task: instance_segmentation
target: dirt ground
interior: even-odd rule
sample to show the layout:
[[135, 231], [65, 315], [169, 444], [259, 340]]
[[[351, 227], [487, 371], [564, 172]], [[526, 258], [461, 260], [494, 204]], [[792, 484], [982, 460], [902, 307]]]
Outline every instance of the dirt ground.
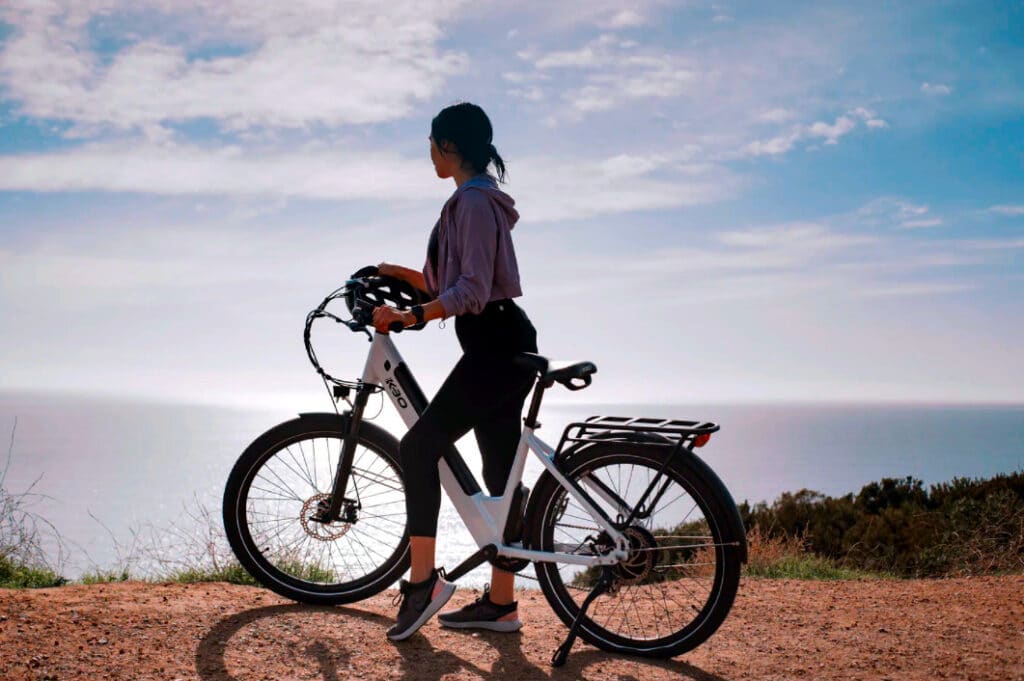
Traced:
[[[299, 606], [262, 589], [217, 583], [196, 585], [128, 583], [35, 590], [0, 590], [0, 679], [41, 679], [222, 680], [337, 679], [598, 679], [605, 681], [784, 679], [990, 679], [1004, 681], [1024, 678], [1024, 576], [921, 581], [866, 581], [826, 582], [744, 579], [733, 610], [721, 629], [701, 647], [675, 660], [659, 661], [610, 655], [578, 641], [566, 667], [553, 670], [548, 660], [567, 632], [537, 590], [519, 594], [523, 631], [513, 634], [450, 632], [432, 621], [407, 641], [393, 645], [383, 636], [395, 613], [390, 592], [348, 607]], [[459, 589], [451, 603], [459, 606], [475, 597], [472, 589]]]

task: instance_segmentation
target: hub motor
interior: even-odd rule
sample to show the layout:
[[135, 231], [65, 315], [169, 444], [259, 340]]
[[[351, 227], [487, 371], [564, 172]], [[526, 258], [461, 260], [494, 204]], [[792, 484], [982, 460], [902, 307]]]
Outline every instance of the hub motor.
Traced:
[[[623, 535], [628, 539], [630, 547], [629, 554], [626, 559], [612, 566], [612, 570], [615, 578], [616, 586], [631, 585], [640, 583], [650, 575], [658, 560], [657, 541], [654, 535], [644, 527], [634, 525], [622, 530]], [[603, 532], [601, 536], [608, 537]]]

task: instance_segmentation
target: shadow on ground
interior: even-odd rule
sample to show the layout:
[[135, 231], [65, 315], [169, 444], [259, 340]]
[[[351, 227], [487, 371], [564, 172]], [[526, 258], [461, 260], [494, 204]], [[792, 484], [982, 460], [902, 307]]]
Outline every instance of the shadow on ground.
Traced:
[[[546, 660], [540, 665], [526, 656], [522, 649], [522, 636], [480, 632], [474, 637], [480, 644], [492, 647], [500, 655], [489, 669], [478, 666], [447, 650], [435, 648], [426, 637], [417, 635], [393, 647], [399, 656], [398, 667], [390, 677], [411, 681], [438, 681], [443, 677], [461, 672], [487, 679], [515, 679], [524, 681], [585, 678], [588, 668], [607, 663], [628, 661], [628, 670], [620, 669], [611, 677], [619, 681], [645, 681], [652, 678], [654, 670], [666, 671], [674, 678], [693, 681], [727, 681], [722, 677], [708, 673], [694, 666], [678, 660], [658, 660], [617, 655], [593, 649], [579, 643], [563, 668], [553, 669]], [[328, 613], [344, 618], [358, 618], [379, 628], [382, 633], [393, 621], [379, 614], [350, 607], [313, 606], [291, 604], [255, 608], [226, 617], [215, 624], [199, 643], [195, 656], [195, 669], [203, 681], [246, 681], [228, 672], [224, 655], [234, 635], [256, 621], [307, 612]], [[337, 641], [311, 640], [303, 649], [302, 661], [315, 660], [324, 681], [340, 681], [347, 678], [351, 652], [339, 648]], [[593, 676], [602, 676], [602, 671], [591, 669]], [[558, 643], [552, 642], [552, 653]]]

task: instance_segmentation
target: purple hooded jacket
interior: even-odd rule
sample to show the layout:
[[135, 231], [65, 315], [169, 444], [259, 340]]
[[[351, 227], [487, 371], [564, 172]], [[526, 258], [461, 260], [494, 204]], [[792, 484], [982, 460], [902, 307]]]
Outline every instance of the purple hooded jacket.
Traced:
[[455, 316], [467, 313], [479, 314], [489, 301], [522, 296], [517, 262], [510, 233], [519, 217], [512, 198], [498, 188], [495, 178], [487, 173], [481, 173], [467, 180], [458, 187], [442, 208], [438, 228], [438, 271], [434, 272], [428, 255], [423, 272], [429, 293], [440, 300], [447, 316]]

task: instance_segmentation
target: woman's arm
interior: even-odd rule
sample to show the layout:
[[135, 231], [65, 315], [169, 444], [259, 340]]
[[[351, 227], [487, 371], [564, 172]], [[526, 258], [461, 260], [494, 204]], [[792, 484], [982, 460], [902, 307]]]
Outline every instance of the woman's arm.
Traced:
[[[401, 311], [387, 305], [381, 305], [373, 311], [373, 325], [378, 332], [387, 333], [390, 322], [399, 321], [405, 326], [410, 326], [417, 323], [415, 316], [411, 311]], [[446, 317], [444, 308], [440, 300], [435, 299], [423, 305], [424, 321]]]
[[427, 291], [424, 275], [421, 271], [415, 270], [398, 265], [381, 262], [378, 266], [378, 273], [381, 275], [394, 277], [405, 281], [421, 291]]

